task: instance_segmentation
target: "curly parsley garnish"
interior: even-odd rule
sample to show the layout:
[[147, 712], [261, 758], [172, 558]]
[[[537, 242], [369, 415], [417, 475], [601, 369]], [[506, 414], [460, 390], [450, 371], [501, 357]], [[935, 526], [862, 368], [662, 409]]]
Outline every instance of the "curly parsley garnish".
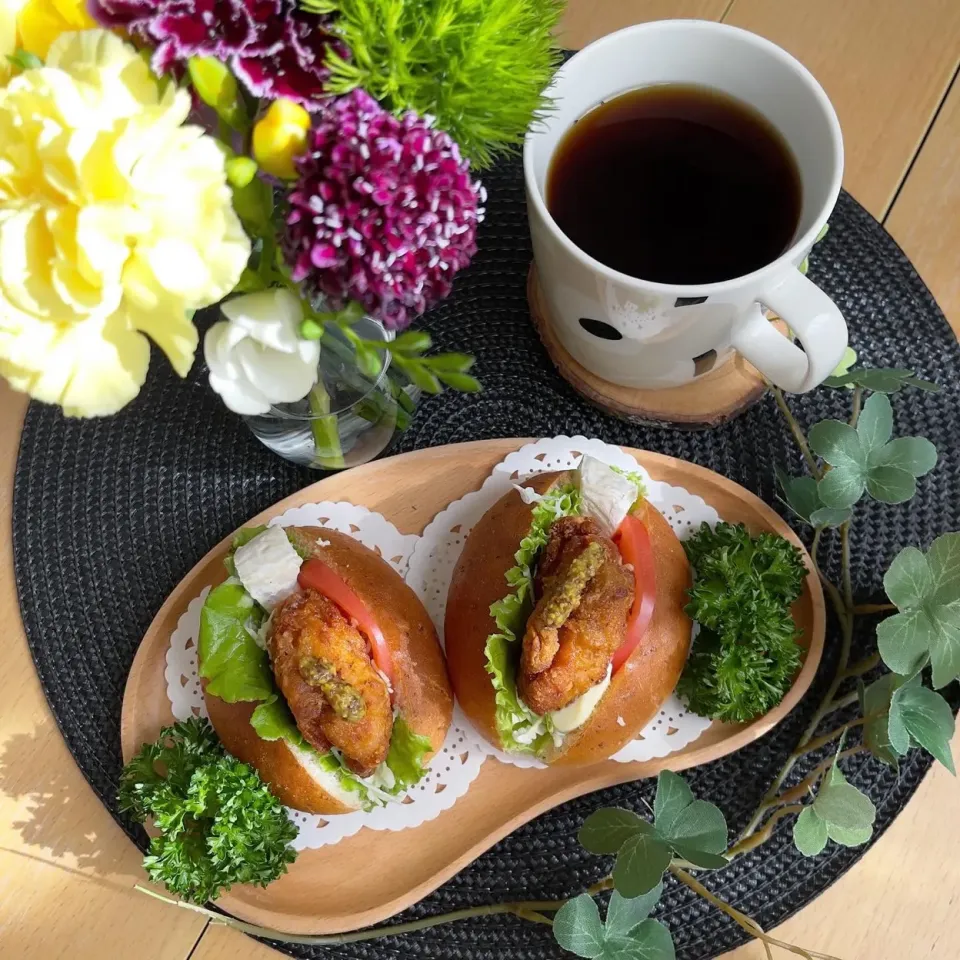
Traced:
[[156, 743], [145, 744], [123, 770], [118, 798], [120, 809], [142, 824], [150, 816], [161, 834], [152, 839], [143, 864], [150, 878], [186, 900], [201, 904], [218, 896], [237, 882], [265, 886], [282, 875], [297, 856], [289, 845], [299, 832], [254, 769], [226, 754], [208, 721], [195, 717], [163, 729]]
[[719, 523], [714, 530], [704, 523], [696, 534], [683, 544], [696, 576], [685, 612], [702, 626], [678, 686], [678, 692], [687, 699], [694, 713], [723, 721], [745, 722], [767, 712], [781, 701], [792, 683], [801, 662], [801, 648], [797, 642], [798, 632], [789, 608], [800, 594], [806, 570], [800, 551], [781, 537], [767, 533], [752, 538], [744, 526]]

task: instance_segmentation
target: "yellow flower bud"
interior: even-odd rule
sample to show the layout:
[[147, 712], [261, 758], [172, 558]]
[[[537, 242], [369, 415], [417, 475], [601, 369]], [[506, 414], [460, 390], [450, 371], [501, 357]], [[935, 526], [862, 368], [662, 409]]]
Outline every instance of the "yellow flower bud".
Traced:
[[264, 115], [254, 126], [252, 143], [254, 157], [261, 168], [272, 175], [291, 180], [297, 176], [293, 160], [305, 150], [307, 134], [311, 125], [310, 115], [304, 108], [290, 100], [279, 99], [272, 102]]

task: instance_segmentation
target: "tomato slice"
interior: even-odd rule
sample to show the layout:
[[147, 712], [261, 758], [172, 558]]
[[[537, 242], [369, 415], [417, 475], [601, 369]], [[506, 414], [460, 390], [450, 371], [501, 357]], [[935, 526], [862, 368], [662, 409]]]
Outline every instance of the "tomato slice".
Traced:
[[378, 669], [385, 675], [392, 687], [394, 678], [391, 651], [376, 621], [363, 602], [344, 580], [319, 559], [312, 558], [305, 561], [301, 566], [298, 577], [298, 584], [305, 589], [313, 589], [322, 594], [339, 606], [345, 615], [356, 623], [358, 629], [367, 639], [370, 645], [373, 660]]
[[634, 651], [643, 637], [653, 617], [656, 595], [656, 577], [653, 553], [648, 531], [641, 518], [629, 514], [623, 521], [613, 537], [625, 563], [632, 564], [635, 582], [635, 599], [628, 618], [626, 637], [612, 658], [612, 673], [616, 672]]

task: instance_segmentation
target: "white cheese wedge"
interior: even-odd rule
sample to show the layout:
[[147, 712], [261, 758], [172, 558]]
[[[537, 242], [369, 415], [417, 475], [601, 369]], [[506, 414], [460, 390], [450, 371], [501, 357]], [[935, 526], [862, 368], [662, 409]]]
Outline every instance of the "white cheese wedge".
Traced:
[[606, 534], [611, 536], [617, 530], [638, 497], [638, 490], [632, 481], [613, 470], [610, 466], [595, 458], [583, 455], [578, 470], [578, 480], [582, 501], [582, 512], [598, 521]]
[[236, 550], [234, 556], [234, 563], [237, 575], [246, 591], [264, 608], [271, 611], [279, 603], [298, 589], [297, 578], [303, 561], [291, 544], [282, 527], [271, 527]]
[[554, 729], [562, 733], [568, 733], [582, 726], [589, 718], [607, 689], [611, 680], [612, 670], [609, 665], [606, 675], [601, 681], [565, 707], [550, 714]]

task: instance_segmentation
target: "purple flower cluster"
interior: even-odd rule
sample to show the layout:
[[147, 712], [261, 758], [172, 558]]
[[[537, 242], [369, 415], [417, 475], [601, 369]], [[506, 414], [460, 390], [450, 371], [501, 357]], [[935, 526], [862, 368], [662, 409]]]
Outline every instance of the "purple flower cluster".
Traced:
[[271, 99], [286, 97], [313, 111], [320, 109], [329, 72], [324, 62], [330, 48], [346, 59], [349, 52], [343, 43], [328, 32], [329, 19], [300, 10], [295, 0], [87, 0], [92, 14], [103, 26], [122, 29], [154, 48], [153, 67], [159, 73], [167, 72], [177, 63], [193, 56], [212, 56], [228, 64], [254, 96]]
[[297, 161], [300, 179], [291, 194], [284, 248], [295, 279], [325, 295], [335, 310], [354, 299], [391, 329], [401, 329], [450, 292], [454, 275], [469, 263], [476, 250], [476, 228], [483, 215], [484, 188], [470, 177], [469, 165], [450, 136], [413, 112], [395, 118], [363, 91], [356, 90], [324, 107], [311, 132], [308, 151]]

